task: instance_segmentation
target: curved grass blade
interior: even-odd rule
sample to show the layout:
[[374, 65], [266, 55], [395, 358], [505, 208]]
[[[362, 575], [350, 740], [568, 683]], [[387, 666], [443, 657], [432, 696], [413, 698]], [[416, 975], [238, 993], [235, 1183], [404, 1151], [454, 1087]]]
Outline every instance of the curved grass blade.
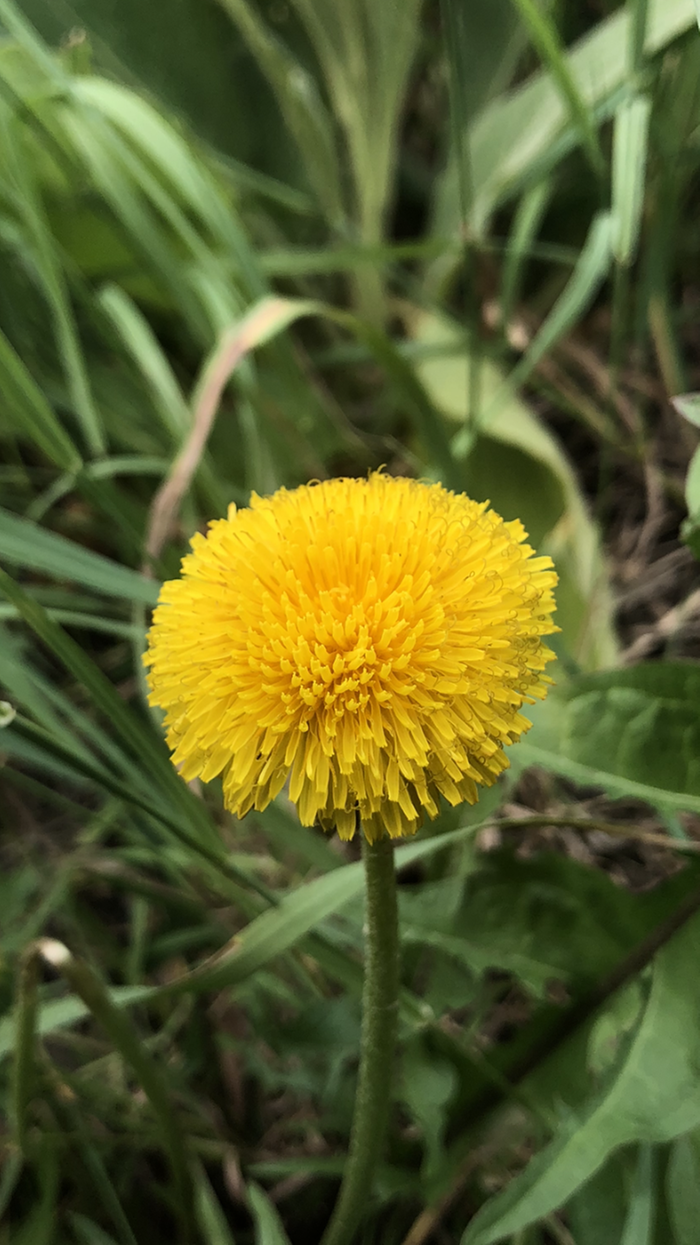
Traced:
[[599, 178], [604, 171], [605, 164], [598, 138], [594, 115], [582, 97], [570, 70], [565, 49], [560, 40], [556, 27], [546, 11], [536, 6], [533, 0], [513, 0], [527, 28], [531, 40], [548, 69], [569, 111], [572, 124], [578, 132], [594, 173]]
[[183, 1241], [190, 1241], [194, 1234], [195, 1213], [188, 1159], [182, 1135], [163, 1074], [123, 1010], [115, 1006], [106, 988], [89, 965], [71, 954], [67, 947], [52, 939], [39, 939], [32, 947], [33, 957], [41, 959], [63, 977], [105, 1031], [124, 1060], [134, 1071], [152, 1107], [172, 1169], [174, 1196], [179, 1209], [179, 1224]]
[[38, 524], [0, 508], [0, 556], [10, 564], [83, 585], [99, 593], [152, 606], [157, 603], [158, 585], [139, 573], [109, 559], [42, 527]]
[[4, 149], [5, 178], [9, 180], [10, 193], [14, 192], [23, 227], [30, 242], [36, 275], [51, 311], [60, 361], [65, 374], [68, 391], [90, 455], [95, 458], [105, 453], [106, 443], [100, 417], [93, 399], [86, 361], [82, 349], [78, 330], [65, 281], [65, 274], [56, 251], [56, 244], [47, 222], [39, 193], [33, 179], [33, 165], [23, 147], [22, 137], [15, 118], [6, 116], [5, 109], [0, 108], [0, 135]]
[[45, 456], [64, 472], [73, 473], [81, 467], [81, 455], [56, 416], [44, 395], [29, 371], [4, 334], [0, 330], [0, 392], [2, 396], [4, 417], [10, 421], [14, 430], [31, 439]]
[[219, 847], [219, 838], [205, 808], [176, 773], [162, 744], [148, 727], [121, 699], [110, 682], [82, 650], [5, 571], [0, 570], [0, 589], [16, 607], [26, 622], [66, 668], [88, 691], [98, 709], [110, 722], [124, 749], [140, 771], [145, 772], [181, 812], [197, 836], [201, 837], [203, 843]]
[[154, 405], [171, 439], [178, 443], [187, 434], [191, 421], [189, 408], [175, 377], [171, 366], [146, 318], [133, 301], [120, 287], [111, 284], [103, 287], [98, 296], [98, 302], [107, 315], [144, 378], [151, 393]]

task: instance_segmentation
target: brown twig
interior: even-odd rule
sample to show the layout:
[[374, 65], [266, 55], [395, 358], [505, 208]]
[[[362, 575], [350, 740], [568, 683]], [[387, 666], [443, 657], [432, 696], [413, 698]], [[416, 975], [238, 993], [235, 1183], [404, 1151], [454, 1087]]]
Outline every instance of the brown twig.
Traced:
[[700, 842], [693, 840], [679, 840], [663, 834], [633, 829], [620, 823], [587, 818], [556, 815], [536, 815], [527, 817], [495, 819], [491, 824], [494, 828], [504, 830], [518, 830], [554, 828], [572, 829], [585, 832], [596, 831], [620, 838], [638, 841], [652, 846], [656, 846], [693, 853], [700, 852]]
[[146, 564], [143, 572], [149, 575], [151, 566], [158, 559], [171, 530], [183, 498], [187, 491], [203, 455], [220, 403], [223, 391], [231, 376], [242, 359], [252, 348], [266, 339], [274, 325], [284, 316], [285, 300], [270, 297], [257, 304], [250, 313], [239, 322], [224, 332], [197, 388], [193, 400], [193, 414], [191, 430], [181, 450], [173, 462], [167, 477], [156, 493], [151, 508], [145, 545]]
[[669, 640], [679, 632], [692, 615], [700, 611], [700, 589], [696, 589], [684, 600], [667, 611], [656, 624], [637, 638], [621, 655], [621, 660], [624, 665], [631, 665], [641, 660], [661, 642]]

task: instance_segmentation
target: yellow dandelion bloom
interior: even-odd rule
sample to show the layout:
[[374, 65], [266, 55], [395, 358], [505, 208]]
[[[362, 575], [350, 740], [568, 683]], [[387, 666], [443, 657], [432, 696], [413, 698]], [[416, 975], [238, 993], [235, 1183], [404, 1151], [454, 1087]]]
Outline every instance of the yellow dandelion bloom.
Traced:
[[540, 638], [553, 631], [555, 573], [550, 558], [533, 556], [520, 521], [506, 522], [486, 506], [433, 484], [376, 474], [365, 480], [336, 479], [263, 498], [253, 494], [249, 509], [235, 509], [194, 538], [179, 579], [163, 584], [144, 659], [150, 670], [151, 703], [166, 710], [167, 740], [184, 779], [222, 777], [226, 806], [240, 817], [253, 808], [263, 810], [289, 779], [289, 793], [303, 824], [319, 823], [347, 840], [354, 835], [358, 814], [367, 839], [414, 834], [424, 814], [437, 815], [440, 795], [453, 805], [477, 800], [477, 784], [491, 785], [508, 764], [502, 747], [515, 741], [531, 725], [518, 711], [546, 693], [545, 665], [553, 656]]

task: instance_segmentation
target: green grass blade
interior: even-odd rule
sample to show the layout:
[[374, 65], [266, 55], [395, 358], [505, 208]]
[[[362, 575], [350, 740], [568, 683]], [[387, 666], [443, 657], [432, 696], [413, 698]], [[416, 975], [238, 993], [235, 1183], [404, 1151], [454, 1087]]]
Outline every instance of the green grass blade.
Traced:
[[[115, 1238], [111, 1236], [89, 1218], [77, 1212], [71, 1212], [70, 1220], [74, 1233], [79, 1245], [117, 1245]], [[94, 1150], [90, 1153], [95, 1154]]]
[[289, 1239], [285, 1231], [279, 1215], [273, 1204], [260, 1186], [250, 1182], [248, 1186], [248, 1193], [251, 1210], [255, 1224], [255, 1245], [290, 1245]]
[[529, 256], [552, 192], [551, 182], [546, 178], [524, 192], [516, 210], [504, 260], [500, 304], [501, 323], [505, 328], [509, 323], [518, 299], [525, 262]]
[[170, 438], [177, 443], [186, 435], [191, 423], [190, 411], [176, 379], [171, 366], [146, 318], [128, 295], [116, 285], [111, 284], [102, 288], [98, 296], [98, 302], [109, 318], [126, 348], [142, 374], [151, 394], [155, 407]]
[[637, 249], [644, 198], [649, 122], [652, 101], [645, 96], [636, 96], [624, 102], [616, 112], [613, 133], [612, 184], [613, 252], [616, 263], [626, 266], [632, 263]]
[[81, 76], [73, 79], [73, 96], [98, 111], [126, 140], [127, 146], [145, 158], [146, 165], [155, 167], [174, 198], [210, 232], [218, 247], [233, 258], [237, 272], [251, 297], [261, 297], [267, 290], [256, 255], [242, 227], [233, 204], [203, 158], [194, 142], [188, 143], [185, 136], [147, 101], [134, 91], [104, 78]]
[[633, 74], [640, 74], [644, 66], [646, 37], [647, 33], [649, 0], [628, 0], [631, 11], [631, 19], [629, 57], [630, 68]]
[[152, 606], [157, 602], [158, 585], [136, 572], [42, 527], [0, 508], [0, 557], [11, 564], [85, 586], [99, 593]]
[[[541, 176], [578, 142], [580, 131], [567, 123], [567, 109], [552, 75], [543, 71], [487, 106], [473, 124], [470, 135], [473, 194], [472, 227], [481, 233], [497, 205], [517, 192], [539, 172]], [[566, 52], [567, 69], [586, 108], [595, 115], [597, 123], [611, 116], [620, 99], [620, 94], [630, 82], [629, 51], [630, 11], [617, 11], [601, 22]], [[690, 28], [695, 19], [693, 0], [649, 0], [644, 55], [653, 56]], [[450, 166], [438, 184], [434, 226], [438, 236], [455, 236], [459, 227], [459, 194], [456, 170]]]
[[51, 939], [41, 939], [34, 946], [34, 952], [63, 977], [105, 1031], [127, 1064], [133, 1069], [152, 1107], [172, 1169], [175, 1202], [179, 1209], [182, 1240], [190, 1240], [195, 1220], [192, 1185], [184, 1142], [163, 1073], [152, 1057], [135, 1028], [122, 1009], [115, 1007], [106, 988], [88, 964], [72, 955], [64, 945]]
[[[192, 991], [208, 991], [218, 982], [222, 986], [239, 983], [264, 966], [273, 958], [286, 952], [327, 917], [363, 893], [364, 881], [361, 863], [357, 862], [338, 869], [298, 888], [283, 899], [276, 909], [266, 911], [249, 923], [239, 936], [242, 962], [238, 959], [235, 942], [191, 972], [164, 986], [114, 987], [109, 996], [116, 1007], [123, 1008], [154, 999]], [[404, 845], [396, 850], [396, 869], [404, 868], [474, 837], [483, 824], [476, 822], [430, 839]], [[46, 1002], [39, 1008], [36, 1029], [40, 1037], [58, 1029], [72, 1026], [86, 1016], [86, 1007], [78, 998], [70, 997]], [[15, 1038], [15, 1024], [12, 1017], [0, 1019], [0, 1063], [12, 1051]], [[411, 1024], [422, 1025], [431, 1012], [425, 1006], [411, 1001], [405, 1010]], [[353, 974], [359, 988], [360, 974], [356, 970]]]
[[571, 329], [589, 305], [609, 271], [612, 255], [613, 221], [610, 213], [600, 213], [594, 218], [574, 271], [565, 288], [535, 336], [523, 357], [511, 373], [507, 383], [510, 388], [515, 389], [524, 383], [537, 365], [563, 335]]
[[545, 11], [537, 6], [533, 0], [513, 0], [527, 28], [531, 40], [542, 60], [547, 67], [569, 111], [571, 123], [578, 132], [594, 173], [599, 176], [604, 172], [605, 163], [598, 139], [594, 116], [579, 91], [568, 64], [565, 50], [559, 38], [556, 27]]
[[270, 84], [278, 100], [282, 114], [302, 156], [309, 182], [328, 221], [335, 227], [342, 227], [345, 216], [340, 176], [340, 164], [332, 123], [313, 77], [270, 30], [254, 8], [244, 0], [219, 0], [238, 27], [250, 50]]
[[34, 27], [25, 18], [13, 0], [0, 0], [0, 19], [7, 32], [23, 47], [29, 52], [31, 58], [49, 79], [64, 85], [65, 77], [58, 60], [38, 35]]
[[13, 430], [30, 439], [45, 456], [64, 472], [75, 473], [81, 466], [81, 455], [54, 413], [41, 390], [4, 334], [0, 330], [0, 389], [3, 399], [2, 419], [10, 422]]
[[195, 1186], [195, 1203], [201, 1235], [206, 1245], [235, 1245], [235, 1239], [202, 1164], [196, 1163], [193, 1169], [193, 1178]]
[[223, 857], [209, 851], [189, 834], [167, 809], [159, 805], [156, 798], [143, 793], [141, 785], [135, 781], [131, 783], [109, 770], [98, 760], [87, 755], [71, 740], [53, 735], [49, 731], [26, 720], [18, 715], [6, 730], [4, 741], [5, 752], [30, 765], [56, 773], [72, 785], [84, 778], [96, 788], [118, 798], [123, 803], [145, 812], [159, 824], [168, 829], [175, 838], [197, 856], [201, 856], [222, 871], [226, 863]]
[[7, 1209], [23, 1170], [24, 1162], [22, 1154], [16, 1151], [11, 1152], [3, 1164], [2, 1172], [0, 1176], [0, 1222], [4, 1221]]
[[574, 760], [550, 750], [524, 741], [518, 745], [518, 766], [540, 766], [552, 773], [558, 774], [583, 787], [589, 786], [602, 788], [618, 798], [630, 797], [644, 802], [656, 808], [700, 813], [700, 796], [684, 793], [679, 793], [627, 778]]
[[31, 245], [35, 270], [49, 306], [55, 328], [56, 342], [71, 401], [90, 455], [96, 458], [105, 452], [106, 442], [99, 414], [93, 399], [88, 371], [66, 283], [64, 270], [33, 179], [33, 163], [30, 159], [15, 118], [8, 118], [5, 108], [0, 108], [0, 138], [4, 148], [5, 174], [16, 196], [19, 213]]
[[77, 108], [65, 110], [61, 120], [66, 139], [95, 187], [127, 234], [130, 242], [148, 272], [152, 274], [179, 308], [188, 325], [198, 340], [209, 342], [211, 334], [211, 327], [192, 288], [191, 279], [152, 206], [144, 198], [143, 191], [124, 167], [116, 137], [98, 115], [93, 116]]
[[654, 1237], [654, 1225], [657, 1217], [656, 1154], [655, 1148], [646, 1142], [639, 1146], [637, 1162], [628, 1211], [621, 1240], [620, 1245], [652, 1245]]
[[16, 1039], [13, 1068], [11, 1098], [11, 1114], [15, 1144], [21, 1154], [26, 1151], [28, 1126], [27, 1113], [36, 1075], [35, 1062], [35, 1033], [37, 1006], [37, 990], [38, 978], [35, 954], [31, 952], [23, 956], [20, 967], [16, 1005], [16, 1018], [15, 1025]]
[[468, 141], [470, 62], [466, 23], [467, 17], [466, 6], [455, 0], [441, 0], [441, 9], [444, 32], [445, 52], [449, 67], [450, 122], [459, 189], [460, 219], [464, 226], [468, 220], [472, 197], [471, 155]]
[[206, 810], [176, 773], [162, 744], [147, 726], [121, 699], [110, 682], [75, 642], [51, 619], [37, 602], [32, 600], [6, 572], [0, 570], [0, 589], [17, 608], [26, 622], [66, 668], [88, 692], [97, 708], [110, 723], [125, 752], [132, 757], [136, 766], [147, 774], [180, 811], [196, 834], [202, 837], [203, 843], [219, 845], [218, 837]]
[[[80, 1113], [71, 1102], [63, 1101], [62, 1107], [77, 1138], [79, 1151], [91, 1179], [100, 1203], [112, 1220], [121, 1245], [138, 1245], [110, 1176], [97, 1148], [85, 1128]], [[84, 1216], [74, 1213], [71, 1217], [75, 1232], [85, 1245], [116, 1245], [115, 1239]]]

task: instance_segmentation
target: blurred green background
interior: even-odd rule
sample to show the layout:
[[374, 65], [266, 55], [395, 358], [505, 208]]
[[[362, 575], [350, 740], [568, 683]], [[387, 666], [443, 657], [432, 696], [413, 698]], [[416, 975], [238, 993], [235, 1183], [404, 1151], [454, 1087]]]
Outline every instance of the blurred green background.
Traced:
[[[402, 1033], [390, 1146], [361, 1240], [366, 1244], [696, 1245], [700, 1206], [699, 630], [700, 472], [698, 416], [700, 41], [693, 0], [150, 0], [0, 0], [0, 762], [0, 1245], [131, 1245], [182, 1239], [213, 1245], [305, 1245], [320, 1240], [342, 1171], [356, 1074], [362, 934], [362, 878], [356, 852], [299, 825], [286, 797], [239, 825], [223, 811], [217, 782], [194, 792], [175, 775], [145, 697], [140, 657], [160, 578], [175, 575], [191, 534], [252, 492], [379, 468], [442, 481], [524, 521], [534, 545], [554, 557], [559, 575], [556, 688], [513, 753], [509, 775], [473, 809], [449, 810], [399, 851], [403, 952]], [[59, 970], [40, 936], [59, 940], [72, 954]]]

